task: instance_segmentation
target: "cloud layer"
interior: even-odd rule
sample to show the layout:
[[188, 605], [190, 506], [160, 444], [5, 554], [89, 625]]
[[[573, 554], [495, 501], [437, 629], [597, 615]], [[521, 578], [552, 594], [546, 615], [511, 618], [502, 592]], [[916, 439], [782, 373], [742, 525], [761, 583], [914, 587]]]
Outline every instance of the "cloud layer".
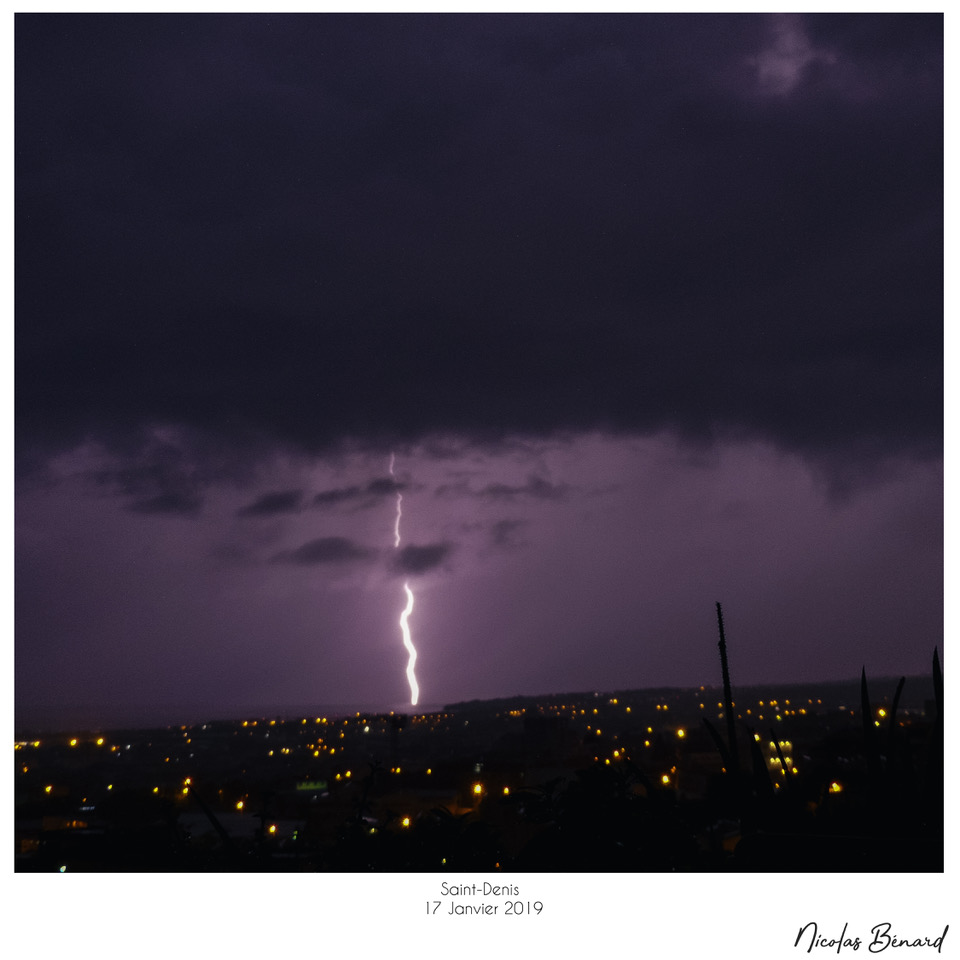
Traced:
[[942, 18], [938, 16], [405, 16], [21, 16], [17, 24], [17, 419], [21, 455], [94, 436], [117, 445], [155, 423], [189, 426], [224, 441], [282, 443], [316, 452], [348, 439], [387, 443], [449, 432], [479, 438], [597, 428], [646, 434], [669, 428], [694, 439], [743, 434], [821, 456], [870, 460], [891, 452], [937, 454], [941, 438]]

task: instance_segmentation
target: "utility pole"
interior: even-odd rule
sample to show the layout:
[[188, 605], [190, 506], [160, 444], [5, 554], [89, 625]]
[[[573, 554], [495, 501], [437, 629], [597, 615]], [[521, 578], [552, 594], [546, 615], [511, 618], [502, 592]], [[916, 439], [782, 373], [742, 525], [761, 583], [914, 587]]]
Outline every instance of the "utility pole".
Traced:
[[725, 708], [731, 762], [733, 766], [731, 773], [738, 773], [740, 769], [735, 724], [735, 716], [728, 667], [722, 611], [720, 602], [716, 602], [719, 631], [719, 647], [721, 662]]

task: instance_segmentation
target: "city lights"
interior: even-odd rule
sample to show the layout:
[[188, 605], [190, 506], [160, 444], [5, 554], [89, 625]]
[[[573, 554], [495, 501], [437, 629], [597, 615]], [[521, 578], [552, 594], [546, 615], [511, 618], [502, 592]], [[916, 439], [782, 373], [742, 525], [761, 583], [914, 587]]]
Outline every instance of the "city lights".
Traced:
[[[335, 760], [311, 723], [262, 720], [219, 724], [208, 733], [195, 726], [169, 733], [129, 734], [131, 754], [89, 750], [94, 743], [109, 743], [115, 736], [59, 736], [50, 745], [51, 766], [42, 752], [27, 766], [17, 753], [18, 782], [46, 809], [42, 828], [38, 817], [34, 835], [18, 836], [18, 858], [40, 849], [42, 831], [84, 831], [83, 842], [93, 844], [118, 803], [153, 793], [156, 799], [142, 808], [174, 802], [190, 833], [214, 851], [221, 849], [205, 807], [237, 845], [253, 854], [257, 849], [279, 869], [294, 868], [293, 845], [302, 866], [328, 863], [327, 845], [346, 806], [363, 802], [362, 834], [371, 858], [388, 856], [382, 845], [416, 822], [429, 835], [436, 811], [444, 806], [455, 817], [471, 816], [491, 830], [510, 830], [523, 837], [534, 793], [543, 787], [524, 763], [534, 749], [550, 757], [550, 767], [564, 772], [569, 784], [589, 759], [599, 776], [589, 788], [600, 802], [607, 790], [625, 791], [622, 796], [644, 798], [654, 788], [677, 805], [711, 803], [705, 785], [725, 772], [721, 754], [694, 725], [701, 722], [700, 702], [710, 702], [710, 694], [690, 692], [671, 701], [671, 718], [657, 717], [658, 697], [634, 698], [635, 724], [624, 714], [624, 698], [606, 708], [602, 732], [592, 704], [531, 699], [526, 707], [501, 705], [485, 719], [480, 706], [444, 714], [406, 715], [389, 738], [391, 719], [387, 713], [332, 718], [340, 738]], [[758, 747], [774, 790], [783, 795], [805, 796], [807, 816], [813, 817], [829, 793], [848, 796], [827, 804], [831, 817], [844, 818], [860, 808], [860, 779], [840, 779], [850, 767], [806, 761], [836, 721], [837, 709], [832, 705], [820, 716], [781, 713], [784, 737], [750, 731], [755, 757]], [[115, 784], [94, 784], [73, 776], [84, 764], [121, 767], [111, 804], [99, 805]], [[239, 780], [199, 763], [223, 750], [233, 751]], [[195, 809], [189, 797], [195, 777], [182, 774], [188, 768], [205, 788]], [[854, 737], [863, 735], [860, 711], [853, 720], [841, 715]], [[191, 732], [200, 749], [192, 760], [186, 734]], [[52, 763], [70, 753], [62, 778]], [[431, 863], [457, 852], [454, 846], [445, 846]], [[489, 749], [503, 734], [503, 724], [512, 726], [511, 736]], [[63, 751], [72, 739], [86, 750]], [[740, 769], [748, 773], [751, 760], [741, 755]], [[268, 730], [273, 754], [261, 747]], [[372, 763], [377, 775], [366, 776], [364, 763]], [[30, 745], [24, 739], [14, 744], [19, 750]], [[879, 724], [880, 707], [870, 711]], [[202, 862], [218, 862], [216, 852]], [[909, 723], [911, 704], [903, 712]], [[567, 788], [560, 780], [558, 796]]]

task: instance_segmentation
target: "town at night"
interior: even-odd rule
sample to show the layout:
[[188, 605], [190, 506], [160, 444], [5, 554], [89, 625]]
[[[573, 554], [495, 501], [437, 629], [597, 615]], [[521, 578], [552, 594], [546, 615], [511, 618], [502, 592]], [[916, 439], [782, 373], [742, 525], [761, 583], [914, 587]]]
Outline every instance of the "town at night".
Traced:
[[738, 759], [729, 753], [723, 687], [583, 693], [460, 703], [432, 712], [248, 718], [146, 729], [26, 735], [15, 743], [17, 869], [67, 871], [476, 871], [493, 874], [520, 871], [938, 871], [943, 869], [942, 721], [932, 676], [905, 680], [868, 683], [866, 725], [861, 683], [785, 686], [739, 690], [735, 700]]
[[794, 957], [828, 950], [950, 949], [951, 798], [949, 533], [945, 514], [946, 425], [951, 407], [945, 63], [950, 63], [943, 11], [263, 11], [62, 12], [31, 5], [7, 18], [13, 112], [12, 391], [12, 801], [17, 949], [26, 956], [164, 957], [183, 951], [310, 959], [371, 937], [363, 951], [487, 960], [492, 955]]

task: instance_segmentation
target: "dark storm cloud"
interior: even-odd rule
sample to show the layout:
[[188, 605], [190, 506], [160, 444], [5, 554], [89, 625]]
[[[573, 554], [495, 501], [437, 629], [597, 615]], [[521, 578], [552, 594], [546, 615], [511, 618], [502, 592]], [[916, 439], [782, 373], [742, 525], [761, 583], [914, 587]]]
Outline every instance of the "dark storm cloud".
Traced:
[[227, 440], [258, 438], [315, 450], [348, 438], [388, 443], [449, 431], [484, 439], [520, 432], [591, 429], [760, 436], [796, 450], [863, 460], [892, 452], [938, 453], [942, 434], [942, 16], [846, 16], [232, 16], [18, 15], [16, 19], [17, 436], [24, 455], [93, 435], [114, 443], [148, 423], [182, 423]]
[[565, 498], [570, 489], [564, 484], [553, 484], [541, 477], [530, 475], [525, 484], [515, 485], [500, 483], [489, 484], [477, 490], [473, 490], [466, 482], [440, 485], [434, 492], [437, 497], [445, 498], [466, 497], [492, 501], [512, 501], [522, 498], [538, 500], [559, 500]]
[[282, 562], [303, 565], [332, 564], [371, 560], [377, 553], [346, 538], [340, 537], [329, 537], [315, 539], [307, 542], [295, 550], [278, 553], [272, 558], [272, 562]]
[[314, 496], [313, 502], [316, 507], [327, 507], [352, 502], [359, 508], [368, 508], [377, 505], [383, 498], [394, 495], [407, 489], [407, 485], [391, 478], [380, 478], [369, 482], [365, 487], [356, 485], [344, 488], [338, 488], [322, 491]]
[[383, 497], [393, 495], [405, 489], [405, 486], [391, 478], [382, 478], [371, 481], [366, 487], [367, 493], [379, 497]]
[[539, 500], [556, 500], [561, 499], [566, 495], [567, 489], [566, 485], [555, 485], [540, 477], [530, 476], [524, 485], [492, 484], [485, 487], [475, 495], [482, 499], [499, 500], [514, 500], [521, 497], [527, 497]]
[[440, 567], [452, 553], [452, 545], [445, 543], [437, 543], [422, 546], [414, 545], [409, 545], [400, 549], [393, 561], [393, 567], [398, 573], [413, 574], [421, 574]]
[[314, 505], [320, 507], [330, 506], [353, 500], [363, 495], [362, 488], [356, 485], [346, 488], [339, 488], [322, 491], [314, 496], [313, 501]]
[[302, 491], [295, 490], [281, 491], [264, 494], [252, 503], [236, 512], [238, 516], [265, 516], [295, 512], [299, 510], [303, 495]]
[[114, 465], [88, 472], [84, 475], [98, 486], [132, 500], [127, 507], [134, 512], [162, 514], [187, 515], [198, 514], [203, 504], [203, 490], [207, 482], [216, 474], [208, 469], [199, 467], [192, 453], [175, 444], [152, 438], [134, 453], [128, 449], [122, 460], [123, 466]]

